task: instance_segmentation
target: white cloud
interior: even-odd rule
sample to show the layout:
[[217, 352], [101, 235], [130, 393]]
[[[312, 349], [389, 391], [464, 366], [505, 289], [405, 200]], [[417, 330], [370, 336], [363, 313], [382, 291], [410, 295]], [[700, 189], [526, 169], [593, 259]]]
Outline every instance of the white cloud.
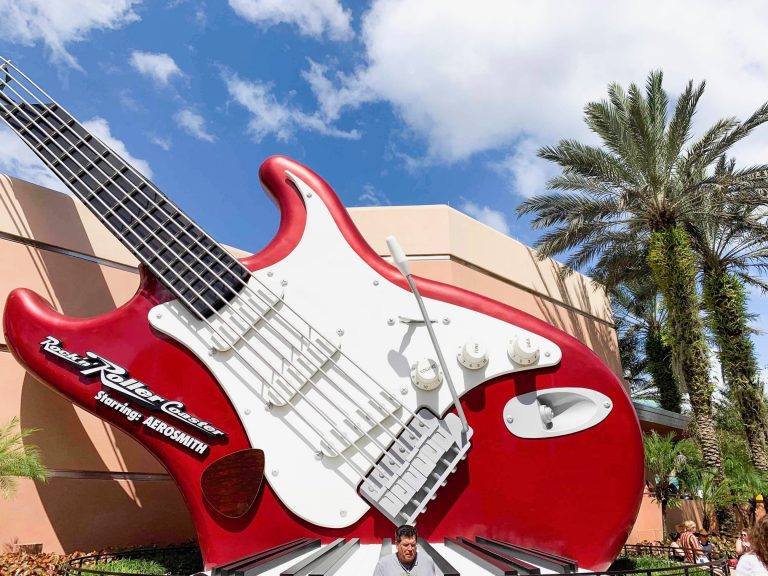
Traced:
[[298, 109], [279, 102], [272, 93], [269, 85], [261, 82], [253, 82], [242, 80], [235, 74], [225, 74], [224, 79], [231, 97], [250, 112], [252, 116], [248, 124], [248, 131], [256, 142], [260, 142], [265, 136], [272, 135], [280, 141], [288, 141], [297, 129], [315, 132], [327, 136], [345, 139], [357, 139], [361, 136], [357, 130], [346, 131], [340, 130], [330, 125], [317, 114], [307, 114]]
[[145, 160], [136, 158], [129, 153], [124, 143], [112, 135], [108, 122], [104, 119], [100, 117], [94, 117], [93, 119], [83, 122], [84, 127], [125, 160], [129, 164], [148, 179], [152, 178], [153, 173], [148, 162]]
[[174, 116], [176, 123], [187, 133], [198, 139], [209, 142], [213, 142], [217, 139], [207, 131], [205, 125], [205, 120], [203, 116], [189, 109], [183, 109]]
[[168, 137], [163, 137], [155, 135], [150, 136], [150, 141], [165, 151], [169, 151], [172, 147], [172, 140]]
[[283, 23], [297, 26], [301, 34], [315, 38], [319, 38], [325, 35], [334, 40], [347, 40], [353, 37], [353, 33], [350, 23], [350, 12], [344, 9], [338, 0], [229, 0], [229, 4], [236, 14], [250, 22], [267, 27]]
[[185, 76], [172, 57], [165, 53], [154, 53], [138, 51], [133, 51], [130, 58], [130, 63], [133, 68], [141, 74], [150, 78], [157, 84], [162, 87], [167, 86], [173, 78]]
[[64, 63], [74, 68], [80, 68], [76, 60], [67, 50], [67, 44], [84, 40], [92, 30], [116, 29], [138, 20], [140, 16], [132, 9], [140, 0], [76, 0], [0, 0], [0, 33], [5, 41], [30, 45], [42, 41], [50, 51], [54, 61]]
[[514, 146], [514, 151], [502, 160], [498, 162], [491, 163], [490, 167], [509, 180], [512, 188], [516, 193], [526, 198], [534, 196], [546, 190], [546, 182], [559, 172], [555, 165], [540, 160], [536, 155], [539, 146], [532, 139], [525, 139]]
[[0, 148], [3, 152], [0, 156], [0, 172], [48, 188], [64, 192], [68, 191], [67, 187], [55, 176], [17, 135], [3, 124], [0, 128]]
[[510, 227], [504, 214], [500, 211], [494, 210], [487, 206], [481, 206], [470, 200], [464, 200], [459, 209], [463, 212], [479, 221], [508, 236], [510, 232]]
[[302, 73], [303, 78], [308, 82], [312, 91], [317, 99], [324, 117], [330, 121], [337, 120], [342, 110], [356, 108], [365, 103], [376, 99], [376, 96], [370, 86], [357, 77], [336, 73], [338, 81], [336, 85], [327, 77], [328, 71], [327, 67], [310, 60], [310, 69]]
[[[511, 172], [526, 194], [538, 187], [544, 167], [533, 152], [540, 146], [567, 137], [590, 139], [581, 117], [585, 102], [605, 98], [608, 82], [643, 84], [649, 70], [661, 68], [665, 73], [665, 85], [671, 96], [682, 91], [688, 79], [707, 80], [707, 90], [699, 106], [697, 125], [699, 132], [717, 118], [734, 114], [744, 119], [768, 97], [768, 67], [764, 59], [764, 24], [768, 19], [768, 4], [758, 0], [730, 3], [713, 0], [682, 0], [677, 2], [622, 0], [540, 1], [480, 0], [472, 3], [456, 0], [375, 0], [363, 19], [364, 65], [341, 75], [313, 64], [305, 74], [325, 114], [331, 118], [372, 99], [390, 104], [411, 132], [424, 141], [428, 160], [452, 163], [487, 150], [510, 151]], [[768, 128], [736, 148], [737, 159], [745, 163], [763, 159], [768, 145]], [[523, 150], [513, 152], [517, 141], [529, 143]], [[538, 175], [523, 177], [526, 170], [534, 170]]]
[[[0, 157], [0, 171], [11, 176], [66, 193], [70, 193], [67, 187], [28, 147], [19, 136], [3, 125], [0, 129], [0, 149], [4, 150]], [[152, 178], [152, 170], [146, 161], [133, 157], [127, 150], [124, 143], [111, 135], [109, 124], [102, 118], [96, 117], [83, 123], [83, 127], [101, 140], [147, 178]]]
[[363, 193], [358, 197], [358, 201], [364, 206], [372, 206], [391, 205], [391, 201], [387, 195], [370, 184], [363, 185]]

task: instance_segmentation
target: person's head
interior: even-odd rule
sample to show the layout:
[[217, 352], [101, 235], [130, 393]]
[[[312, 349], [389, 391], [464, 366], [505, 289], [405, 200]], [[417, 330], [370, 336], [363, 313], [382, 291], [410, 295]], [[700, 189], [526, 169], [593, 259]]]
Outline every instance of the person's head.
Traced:
[[709, 536], [709, 534], [707, 530], [702, 530], [697, 533], [697, 534], [700, 540], [704, 543], [708, 542]]
[[680, 533], [676, 531], [674, 531], [669, 534], [671, 542], [676, 542], [678, 541], [680, 537]]
[[693, 532], [696, 530], [696, 523], [690, 520], [686, 520], [683, 524], [685, 528], [686, 531], [690, 531]]
[[752, 550], [766, 568], [768, 565], [768, 516], [764, 516], [758, 521], [754, 525], [748, 535]]
[[740, 539], [743, 541], [749, 541], [749, 533], [746, 529], [742, 529], [740, 533]]
[[684, 524], [680, 523], [675, 525], [675, 531], [681, 534], [681, 533], [685, 531], [685, 527]]
[[395, 533], [397, 554], [398, 558], [401, 562], [409, 564], [414, 561], [416, 556], [417, 534], [415, 527], [408, 525], [402, 525], [397, 528]]

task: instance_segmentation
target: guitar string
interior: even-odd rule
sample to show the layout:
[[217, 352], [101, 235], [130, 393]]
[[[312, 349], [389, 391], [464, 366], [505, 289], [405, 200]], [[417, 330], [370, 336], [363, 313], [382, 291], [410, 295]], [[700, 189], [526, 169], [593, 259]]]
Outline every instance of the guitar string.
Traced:
[[[357, 404], [355, 402], [344, 390], [333, 378], [331, 378], [329, 374], [322, 369], [322, 366], [319, 366], [310, 361], [308, 362], [315, 370], [315, 375], [319, 371], [323, 373], [339, 392], [353, 404]], [[359, 431], [361, 430], [352, 417], [346, 411], [342, 409], [338, 406], [335, 407], [344, 415], [347, 420], [350, 427], [354, 430]], [[343, 431], [339, 430], [339, 428], [333, 422], [326, 418], [329, 424], [331, 424], [337, 434], [341, 436], [342, 440], [345, 440], [350, 447], [352, 444], [346, 437]], [[297, 367], [287, 358], [283, 357], [293, 368], [297, 372], [303, 377], [311, 381], [312, 376], [307, 377], [307, 375], [302, 373], [301, 369]], [[109, 210], [125, 225], [128, 230], [138, 236], [131, 226], [127, 225], [127, 223], [120, 218], [119, 215], [114, 212], [114, 208]], [[356, 405], [358, 410], [360, 411], [364, 418], [370, 422], [372, 419], [370, 415], [363, 409], [358, 405]], [[51, 126], [59, 135], [63, 136], [66, 141], [72, 146], [72, 142], [68, 140], [67, 136], [62, 133], [59, 129], [54, 128]], [[377, 440], [366, 433], [365, 436], [367, 436], [370, 440], [381, 448], [384, 448]], [[311, 402], [304, 395], [299, 389], [293, 391], [300, 394], [307, 402], [311, 404]], [[376, 407], [384, 413], [386, 414], [386, 411], [376, 402], [375, 398], [371, 397], [377, 405]], [[187, 283], [183, 277], [179, 277], [188, 287], [194, 291], [194, 289]], [[250, 322], [250, 320], [243, 317], [239, 312], [240, 311], [235, 310], [241, 318], [247, 322]], [[330, 399], [320, 390], [317, 391], [327, 400], [330, 401]], [[81, 163], [74, 158], [71, 158], [81, 167], [79, 168], [84, 168]], [[201, 278], [211, 289], [215, 291], [205, 279], [206, 278]], [[269, 342], [265, 340], [266, 344], [271, 347], [277, 352], [277, 351]], [[50, 126], [50, 124], [45, 117], [41, 115], [44, 121]], [[307, 361], [307, 357], [303, 355], [298, 359], [303, 359]], [[265, 299], [261, 295], [257, 293], [256, 295], [261, 299]], [[214, 312], [221, 317], [221, 315], [214, 308]], [[282, 338], [286, 338], [283, 335], [278, 333], [277, 335]], [[391, 394], [388, 394], [390, 401], [393, 401]], [[21, 109], [20, 110], [29, 118], [29, 115]], [[206, 301], [204, 300], [209, 307], [213, 309], [213, 307]], [[228, 321], [224, 320], [228, 327], [230, 327]], [[275, 373], [277, 372], [274, 367], [270, 366]], [[300, 336], [306, 339], [304, 335], [299, 332]], [[266, 363], [266, 358], [261, 357], [264, 362]], [[155, 255], [162, 260], [162, 258], [156, 253]], [[257, 351], [253, 350], [255, 354], [260, 355]], [[319, 409], [318, 409], [313, 405], [314, 408], [320, 413]], [[400, 404], [396, 401], [394, 401], [395, 405]], [[228, 340], [228, 338], [222, 336], [223, 339]], [[19, 93], [12, 89], [14, 93], [18, 94]], [[68, 166], [65, 165], [63, 166], [69, 170]], [[82, 181], [76, 174], [75, 177]], [[106, 191], [111, 195], [111, 191], [107, 190]], [[259, 316], [261, 316], [260, 312], [256, 311]], [[147, 212], [147, 213], [151, 218], [153, 216]], [[241, 355], [241, 359], [245, 362], [245, 360]], [[287, 343], [293, 347], [293, 345], [289, 342]], [[184, 261], [178, 258], [177, 258], [178, 261]], [[61, 123], [61, 118], [57, 118]], [[77, 151], [77, 146], [73, 148]], [[411, 432], [411, 438], [414, 438]], [[318, 434], [322, 438], [322, 434]], [[292, 327], [289, 322], [289, 327]], [[212, 327], [211, 325], [212, 330], [216, 330]], [[110, 166], [114, 169], [116, 167]], [[179, 255], [173, 254], [177, 257]], [[173, 253], [172, 249], [169, 250]], [[313, 344], [311, 341], [308, 343]], [[154, 202], [150, 198], [150, 201]], [[141, 205], [140, 208], [144, 208]], [[170, 248], [167, 246], [166, 244], [166, 248]], [[272, 305], [269, 302], [268, 305]], [[389, 436], [392, 436], [391, 432]], [[99, 198], [100, 201], [104, 202]], [[159, 207], [155, 204], [158, 209]], [[36, 138], [38, 141], [40, 139]], [[99, 153], [94, 150], [94, 152]], [[132, 201], [134, 199], [131, 197]], [[295, 332], [297, 330], [294, 328]], [[333, 358], [328, 358], [331, 360]], [[58, 143], [55, 144], [58, 146]], [[111, 179], [114, 181], [114, 178]], [[247, 304], [250, 306], [250, 303]], [[76, 134], [76, 132], [75, 135], [80, 136]], [[106, 176], [106, 172], [104, 175]], [[311, 331], [311, 325], [310, 328]], [[349, 376], [349, 374], [346, 375]]]
[[[325, 435], [311, 422], [304, 416], [301, 415], [301, 411], [293, 404], [292, 404], [290, 399], [287, 398], [286, 403], [296, 410], [293, 412], [300, 416], [306, 425], [310, 427], [320, 439], [322, 445], [324, 443], [332, 450], [342, 457], [352, 468], [356, 470], [361, 480], [365, 477], [367, 473], [361, 469], [353, 462], [343, 454], [343, 451], [336, 450], [333, 443], [325, 437]], [[335, 430], [342, 443], [346, 441], [347, 445], [344, 450], [353, 446], [353, 443], [348, 440], [345, 435], [331, 419], [310, 400], [299, 390], [295, 390], [322, 418], [326, 420], [333, 430]], [[358, 448], [357, 453], [361, 454], [364, 458], [368, 460], [371, 465], [375, 467], [376, 461], [370, 457], [366, 451]], [[242, 356], [238, 350], [233, 349], [233, 353], [237, 355], [248, 366], [248, 361]], [[49, 165], [49, 167], [61, 176], [64, 176], [59, 170], [54, 167]], [[118, 214], [114, 214], [121, 222], [124, 225], [130, 229]], [[261, 357], [258, 352], [251, 347], [251, 350], [257, 355]], [[179, 278], [191, 288], [187, 282], [181, 277]], [[218, 313], [207, 301], [206, 304]], [[264, 379], [262, 375], [256, 372], [257, 376]], [[33, 137], [42, 144], [42, 142], [35, 136]], [[267, 364], [269, 363], [262, 357], [263, 361]], [[73, 176], [80, 179], [77, 175], [73, 173]], [[109, 226], [117, 233], [113, 226]], [[211, 325], [211, 329], [215, 331], [215, 330]], [[159, 257], [152, 249], [154, 254]], [[71, 172], [67, 166], [67, 170]], [[318, 393], [322, 393], [319, 389]], [[25, 111], [24, 113], [29, 118]], [[285, 400], [286, 399], [281, 397], [281, 399]], [[273, 368], [275, 372], [277, 371]]]
[[[383, 426], [383, 423], [379, 424], [373, 419], [369, 413], [353, 400], [349, 394], [345, 391], [343, 387], [324, 370], [322, 366], [319, 366], [311, 361], [307, 363], [314, 369], [315, 373], [319, 372], [323, 373], [331, 384], [335, 387], [337, 391], [354, 405], [355, 405], [357, 409], [364, 419], [373, 424], [372, 429], [379, 426], [394, 440], [402, 445], [404, 444], [400, 441], [399, 437], [394, 436], [389, 429], [385, 426]], [[343, 410], [339, 409], [339, 411], [343, 414], [347, 421], [348, 426], [358, 433], [363, 430], [355, 421], [349, 413]], [[390, 411], [385, 410], [380, 404], [377, 399], [368, 393], [366, 389], [364, 391], [371, 401], [372, 400], [376, 408], [378, 408], [381, 413], [385, 415], [385, 420], [388, 415], [392, 415]], [[341, 439], [347, 441], [348, 446], [351, 446], [352, 444], [346, 437], [343, 431], [342, 431], [332, 422], [325, 418], [328, 423], [331, 424], [334, 429], [333, 431], [338, 435], [342, 437]], [[291, 365], [293, 369], [305, 379], [311, 382], [312, 375], [307, 375], [302, 373], [301, 369], [296, 367], [287, 357], [282, 357]], [[385, 450], [384, 446], [377, 439], [366, 432], [362, 435], [367, 437], [371, 440], [373, 444], [377, 445], [380, 449]], [[303, 395], [300, 390], [295, 389], [294, 392], [297, 392], [303, 397], [312, 405], [316, 412], [320, 413], [321, 411]], [[318, 389], [318, 393], [330, 402], [330, 398], [320, 389]], [[62, 134], [60, 130], [55, 130], [59, 135], [64, 136], [64, 139], [70, 144], [72, 144], [64, 134]], [[271, 344], [271, 343], [262, 338], [261, 339], [276, 352], [277, 352]], [[396, 405], [400, 404], [395, 400], [388, 394], [388, 398]], [[414, 439], [413, 430], [409, 432], [409, 438]], [[132, 232], [138, 236], [135, 232], [130, 226], [126, 226], [129, 231]], [[303, 354], [298, 360], [304, 359], [306, 361], [308, 357]], [[407, 425], [404, 422], [400, 421], [401, 426], [406, 429]], [[245, 319], [236, 309], [236, 311], [241, 318], [247, 321], [250, 319]], [[270, 367], [275, 374], [277, 371], [274, 367], [270, 365]], [[420, 427], [424, 426], [423, 422], [420, 419], [419, 423]], [[259, 355], [266, 364], [267, 362], [265, 358], [259, 354]], [[277, 333], [278, 337], [284, 338], [283, 334]], [[354, 379], [349, 378], [353, 384], [357, 384]], [[204, 283], [211, 287], [203, 277]], [[414, 431], [421, 437], [421, 435], [418, 430]], [[289, 342], [288, 342], [291, 347], [295, 349], [295, 347]], [[119, 218], [124, 225], [127, 224], [120, 218]], [[260, 298], [264, 299], [260, 294], [256, 294]], [[330, 445], [330, 442], [326, 439], [326, 444]], [[333, 357], [326, 359], [333, 361]], [[324, 439], [322, 435], [318, 434], [322, 439]], [[225, 321], [228, 327], [229, 323]], [[283, 378], [279, 380], [284, 382]], [[290, 323], [286, 324], [291, 327]], [[114, 213], [114, 209], [110, 209]], [[159, 255], [155, 253], [155, 255], [159, 257]], [[309, 343], [314, 344], [310, 340]], [[338, 404], [335, 408], [339, 408]], [[57, 120], [62, 120], [57, 117]], [[65, 167], [69, 168], [68, 167], [65, 163]], [[181, 261], [181, 258], [176, 260]], [[260, 314], [257, 310], [257, 314], [261, 315]], [[83, 167], [81, 164], [80, 166], [82, 169]], [[115, 214], [116, 217], [120, 215]], [[349, 373], [345, 375], [350, 376]], [[181, 277], [182, 281], [185, 280]], [[189, 285], [186, 281], [185, 284]], [[302, 334], [298, 333], [305, 338]], [[258, 337], [261, 337], [260, 333]], [[325, 416], [322, 413], [321, 416]], [[254, 352], [258, 354], [255, 350]], [[45, 117], [42, 118], [45, 120]], [[106, 191], [109, 193], [109, 190]], [[29, 116], [25, 114], [27, 117]], [[51, 124], [47, 122], [49, 125]]]
[[[258, 283], [268, 292], [274, 296], [284, 304], [286, 308], [292, 312], [309, 328], [310, 332], [313, 331], [317, 333], [319, 337], [326, 341], [325, 342], [332, 346], [329, 340], [307, 322], [294, 310], [286, 303], [271, 289], [260, 281], [249, 271], [243, 267], [240, 263], [235, 260], [238, 265], [242, 267], [245, 272]], [[376, 379], [350, 358], [343, 354], [342, 351], [341, 355], [363, 374], [367, 378], [380, 388], [395, 404], [398, 404], [413, 417], [418, 416], [414, 412], [394, 399], [387, 389], [379, 383]], [[126, 164], [125, 168], [131, 171], [132, 174], [140, 179], [146, 185], [164, 199], [169, 206], [177, 211], [178, 213], [187, 218], [190, 224], [194, 226], [206, 237], [210, 238], [207, 234], [194, 224], [188, 217], [163, 195], [160, 191], [156, 189], [152, 183], [147, 180], [130, 166]], [[35, 88], [42, 94], [56, 105], [61, 110], [66, 113], [66, 111], [59, 105], [55, 101], [30, 79], [14, 66], [10, 65]], [[192, 255], [196, 257], [198, 262], [225, 284], [225, 287], [229, 289], [234, 295], [237, 295], [237, 291], [231, 286], [227, 285], [225, 281], [201, 259], [196, 254], [192, 253]], [[149, 197], [141, 190], [138, 187], [134, 186], [134, 192], [137, 192], [141, 194], [159, 210], [163, 212], [169, 219], [169, 221], [173, 221], [173, 216], [169, 214], [150, 197]], [[311, 339], [303, 334], [288, 322], [287, 319], [284, 319], [288, 328], [293, 330], [298, 336], [300, 340], [304, 340], [309, 346], [310, 348], [316, 345]], [[167, 244], [160, 239], [160, 242], [173, 253], [181, 264], [188, 267], [190, 272], [198, 276], [198, 278], [209, 286], [210, 286], [194, 269], [189, 267], [188, 263], [181, 258], [179, 258]], [[217, 258], [215, 254], [211, 253], [209, 249], [204, 245], [200, 244], [198, 239], [191, 235], [187, 229], [180, 227], [180, 231], [188, 236], [195, 243], [212, 257]], [[127, 194], [128, 198], [142, 211], [159, 225], [164, 226], [151, 213], [147, 211], [145, 207], [138, 203], [134, 197], [130, 194]], [[100, 167], [96, 166], [97, 169], [113, 183], [118, 184], [114, 180], [114, 176], [121, 176], [120, 172], [108, 159], [104, 159], [109, 166], [117, 172], [116, 174], [112, 176], [108, 176]], [[63, 137], [75, 150], [79, 151], [65, 135], [59, 130], [53, 127], [43, 115], [43, 120], [57, 133]], [[239, 282], [243, 283], [245, 288], [260, 299], [265, 301], [268, 305], [272, 305], [259, 294], [254, 292], [241, 278], [236, 278]], [[95, 150], [90, 144], [77, 134], [75, 133], [76, 136], [85, 143], [87, 147], [97, 155], [101, 154], [101, 152]], [[23, 88], [43, 106], [47, 105], [43, 102], [22, 85]], [[370, 394], [366, 388], [360, 387], [361, 391], [368, 396], [371, 400], [376, 401], [374, 397]], [[104, 185], [100, 186], [114, 199], [117, 200], [111, 192]], [[138, 237], [138, 235], [131, 226], [125, 226], [129, 231]], [[139, 220], [139, 223], [149, 230], [150, 234], [155, 232], [148, 228], [144, 223]], [[297, 352], [301, 353], [301, 350], [289, 343]], [[349, 374], [344, 371], [344, 369], [339, 366], [339, 370], [349, 376]], [[216, 294], [224, 300], [227, 299], [217, 292]], [[400, 420], [400, 424], [403, 426], [407, 425], [404, 421]], [[189, 301], [182, 296], [179, 298], [187, 302]], [[279, 338], [283, 338], [283, 335], [275, 333]], [[107, 205], [108, 210], [114, 213], [114, 209], [110, 209]], [[272, 325], [267, 325], [267, 328], [272, 329]], [[116, 234], [121, 235], [119, 231], [115, 230]], [[78, 162], [77, 162], [81, 168], [85, 168]], [[125, 208], [121, 203], [120, 207]], [[106, 205], [100, 198], [99, 200]], [[276, 311], [278, 315], [282, 314]], [[18, 93], [14, 89], [14, 93]], [[180, 276], [177, 272], [176, 276]], [[212, 242], [216, 242], [211, 239]], [[161, 276], [163, 274], [157, 274]], [[212, 290], [216, 291], [211, 287]], [[228, 326], [230, 325], [225, 322]], [[59, 121], [61, 120], [57, 117]], [[192, 307], [190, 303], [190, 308]]]
[[[346, 440], [349, 447], [353, 444], [347, 440], [346, 437], [343, 432], [340, 431], [335, 425], [335, 424], [326, 418], [331, 425], [335, 430], [337, 433], [337, 435], [340, 435], [342, 441]], [[114, 212], [114, 209], [109, 209], [122, 223], [128, 230], [138, 236], [135, 231], [131, 228], [133, 227], [128, 226], [126, 222], [122, 220], [122, 219], [118, 214]], [[345, 459], [353, 469], [356, 469], [361, 478], [365, 477], [366, 474], [356, 466], [345, 457], [344, 459]], [[359, 426], [356, 425], [354, 421], [346, 412], [342, 411], [340, 411], [344, 413], [350, 423], [356, 430], [360, 430]], [[370, 459], [365, 451], [360, 451], [361, 454], [374, 466], [375, 466], [375, 462]], [[63, 136], [66, 141], [71, 145], [72, 144], [64, 134], [62, 134], [60, 130], [56, 129], [54, 129], [59, 135]], [[324, 437], [316, 428], [312, 427], [321, 439], [324, 439]], [[421, 502], [417, 499], [415, 498], [410, 501], [417, 504], [417, 507], [420, 503]], [[341, 389], [338, 385], [334, 380], [329, 378], [334, 385], [341, 391]], [[18, 109], [29, 119], [29, 115], [21, 108]], [[358, 409], [370, 419], [369, 415], [363, 410], [358, 406]], [[434, 473], [433, 473], [429, 475], [432, 476], [436, 478], [436, 479], [440, 479], [438, 475]], [[85, 168], [80, 164], [81, 163], [73, 158], [72, 158], [76, 163], [80, 165], [81, 168]], [[69, 171], [72, 172], [69, 168], [69, 166], [65, 164], [62, 165]], [[410, 436], [413, 440], [414, 437], [412, 433], [414, 432], [413, 431], [412, 429], [410, 433], [409, 431]], [[82, 182], [82, 179], [77, 175], [75, 175], [75, 179], [76, 178]], [[45, 117], [41, 115], [46, 122], [50, 127], [50, 122], [47, 122], [46, 118]], [[59, 142], [55, 142], [56, 146], [60, 147], [63, 151], [63, 147], [62, 147], [57, 143]], [[182, 276], [182, 281], [183, 281], [192, 289], [186, 281], [185, 281]], [[35, 135], [35, 139], [39, 142], [41, 141]], [[296, 391], [303, 396], [301, 397], [304, 397], [300, 390]], [[382, 474], [380, 470], [379, 475], [381, 477], [383, 477], [383, 472]], [[156, 253], [154, 254], [161, 260], [160, 256]], [[210, 307], [211, 307], [209, 303], [207, 301], [203, 300]], [[100, 197], [99, 199], [102, 203], [106, 205]], [[326, 440], [326, 444], [330, 445], [330, 443]], [[379, 443], [379, 447], [383, 449], [383, 447]], [[18, 95], [18, 93], [14, 90], [12, 91]], [[111, 193], [108, 189], [107, 191], [111, 196]], [[57, 120], [62, 121], [60, 120], [62, 119], [57, 117]], [[61, 175], [60, 171], [56, 170], [54, 171], [58, 172]], [[370, 435], [366, 434], [369, 438], [370, 439]], [[214, 313], [215, 311], [218, 315], [218, 312], [214, 310]], [[32, 133], [28, 129], [28, 132]], [[52, 165], [51, 168], [55, 168]], [[170, 252], [173, 252], [172, 248]], [[293, 369], [296, 369], [295, 365]], [[50, 137], [52, 135], [49, 135], [49, 139]], [[113, 225], [111, 227], [114, 229]], [[299, 371], [300, 373], [300, 370], [296, 370]], [[309, 399], [304, 398], [307, 400]], [[397, 404], [397, 402], [394, 403]], [[298, 414], [298, 409], [297, 412]]]
[[[376, 397], [369, 392], [367, 388], [360, 386], [354, 378], [345, 370], [332, 358], [329, 361], [337, 367], [339, 372], [347, 376], [347, 380], [353, 383], [362, 393], [368, 397], [369, 401], [373, 402], [379, 411], [390, 416], [394, 416], [390, 411], [388, 411], [382, 407]], [[375, 384], [386, 394], [388, 399], [394, 404], [404, 409], [404, 411], [409, 412], [412, 418], [417, 416], [409, 409], [400, 403], [379, 383], [369, 374], [363, 370], [353, 362], [349, 362], [352, 364], [367, 378]], [[287, 319], [284, 319], [289, 330], [293, 330], [298, 336], [299, 340], [303, 340], [308, 344], [310, 349], [317, 348], [317, 344], [311, 340], [311, 338], [303, 334], [287, 321]], [[266, 324], [266, 326], [269, 330], [273, 331], [278, 338], [285, 340], [290, 347], [299, 354], [299, 358], [304, 356], [300, 348], [294, 346], [292, 342], [286, 340], [285, 336], [274, 329], [271, 324]], [[236, 295], [238, 293], [222, 279], [217, 272], [213, 270], [202, 260], [198, 259], [198, 261], [210, 272], [223, 282], [226, 287]], [[129, 194], [128, 197], [153, 220], [161, 226], [163, 225], [159, 221], [141, 205]], [[215, 258], [216, 256], [212, 254], [205, 246], [200, 244], [195, 237], [190, 234], [188, 230], [182, 228], [181, 231], [189, 236], [193, 241], [198, 243], [208, 254]], [[337, 389], [341, 388], [339, 384], [321, 367], [320, 370]], [[358, 404], [357, 409], [363, 414], [365, 419], [370, 421], [374, 420], [371, 416], [363, 407]], [[200, 277], [200, 280], [204, 283], [214, 292], [220, 297], [225, 300], [227, 300], [221, 296], [222, 295], [215, 290], [211, 284], [207, 282], [204, 276]], [[161, 241], [167, 249], [168, 247], [175, 257], [176, 255], [176, 260], [184, 265], [188, 266], [186, 262], [175, 253], [168, 245]], [[308, 325], [309, 330], [317, 332], [318, 336], [328, 342], [327, 338], [324, 337], [311, 326], [302, 319], [303, 322]], [[405, 421], [397, 417], [393, 419], [400, 424], [401, 428], [405, 428], [407, 424]], [[144, 195], [153, 205], [161, 211], [164, 210], [151, 198]], [[255, 295], [269, 305], [271, 305], [266, 298], [255, 292]], [[248, 323], [249, 319], [244, 318], [242, 314], [238, 310], [234, 309], [235, 313]], [[396, 438], [387, 427], [383, 427], [391, 438], [395, 440]], [[71, 141], [62, 134], [60, 130], [54, 129], [58, 134], [62, 135], [66, 141], [72, 145]], [[125, 226], [129, 231], [138, 237], [138, 235], [131, 226]], [[228, 321], [222, 319], [222, 321], [228, 328], [232, 328]], [[118, 184], [115, 182], [114, 177], [108, 177], [112, 183]], [[283, 356], [284, 360], [291, 364], [292, 364], [290, 359]], [[229, 338], [219, 334], [223, 340], [228, 341]], [[116, 168], [107, 159], [106, 162], [114, 169]], [[274, 367], [270, 367], [277, 376], [278, 372]], [[164, 213], [172, 222], [172, 218], [168, 213], [164, 212]], [[419, 416], [420, 427], [423, 427], [423, 423]], [[245, 284], [249, 291], [253, 294], [253, 290]], [[136, 191], [143, 194], [143, 192], [134, 187]], [[193, 290], [189, 283], [185, 282], [185, 284]], [[248, 306], [254, 311], [253, 307], [248, 302]], [[113, 208], [109, 211], [116, 215]], [[282, 313], [276, 311], [276, 315], [282, 315]], [[319, 368], [313, 364], [316, 372]], [[86, 141], [86, 145], [93, 150], [93, 149]], [[341, 353], [347, 360], [351, 360], [342, 353]], [[265, 342], [268, 346], [272, 347], [269, 342]], [[106, 190], [110, 195], [114, 198], [110, 191]], [[302, 372], [294, 366], [295, 369], [300, 373]], [[197, 274], [193, 269], [189, 269], [195, 274]], [[187, 301], [182, 295], [181, 299]], [[260, 315], [257, 309], [256, 311], [257, 315]], [[125, 167], [130, 169], [130, 165]], [[237, 280], [243, 282], [240, 278]], [[267, 288], [270, 292], [275, 293]], [[103, 169], [99, 171], [103, 173]], [[140, 179], [140, 175], [136, 174]], [[126, 208], [122, 204], [121, 207]], [[179, 278], [183, 281], [183, 277]], [[301, 318], [297, 313], [297, 317]], [[278, 300], [281, 297], [277, 296]], [[158, 258], [162, 259], [156, 254]], [[248, 272], [249, 275], [253, 276]], [[76, 133], [75, 135], [79, 137]], [[148, 184], [152, 183], [146, 182]], [[194, 253], [193, 255], [197, 257]], [[182, 275], [176, 274], [178, 276]], [[103, 202], [103, 200], [99, 199]], [[204, 298], [202, 298], [203, 302]]]

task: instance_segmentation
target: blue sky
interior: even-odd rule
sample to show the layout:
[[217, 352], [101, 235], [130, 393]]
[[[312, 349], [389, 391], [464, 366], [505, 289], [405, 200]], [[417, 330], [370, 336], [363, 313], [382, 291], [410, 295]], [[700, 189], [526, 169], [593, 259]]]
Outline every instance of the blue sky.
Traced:
[[[581, 118], [583, 103], [604, 97], [607, 83], [643, 82], [649, 70], [663, 68], [667, 90], [674, 96], [689, 79], [708, 80], [697, 118], [701, 129], [722, 116], [745, 117], [768, 98], [768, 66], [764, 36], [768, 5], [758, 1], [641, 1], [397, 0], [206, 0], [0, 0], [0, 54], [11, 59], [87, 126], [137, 166], [218, 240], [255, 252], [267, 243], [277, 228], [278, 213], [262, 192], [256, 175], [261, 161], [272, 154], [286, 154], [306, 164], [330, 182], [347, 206], [390, 204], [448, 204], [530, 245], [537, 236], [513, 211], [521, 200], [542, 191], [553, 169], [535, 157], [537, 148], [568, 136], [590, 141]], [[0, 130], [0, 171], [45, 185], [62, 188], [13, 135]], [[767, 161], [768, 126], [734, 150], [739, 165]], [[752, 310], [760, 315], [768, 311], [765, 296], [752, 295]], [[768, 337], [757, 338], [763, 365], [768, 364]]]

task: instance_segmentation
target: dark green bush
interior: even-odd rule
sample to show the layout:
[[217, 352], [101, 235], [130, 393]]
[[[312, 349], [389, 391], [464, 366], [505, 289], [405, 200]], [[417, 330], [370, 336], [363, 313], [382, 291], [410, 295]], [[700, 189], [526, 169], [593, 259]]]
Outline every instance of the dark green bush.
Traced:
[[168, 573], [167, 569], [162, 565], [154, 560], [146, 559], [117, 559], [112, 561], [97, 563], [88, 567], [89, 570], [106, 572], [110, 572], [132, 574], [157, 575], [164, 575]]

